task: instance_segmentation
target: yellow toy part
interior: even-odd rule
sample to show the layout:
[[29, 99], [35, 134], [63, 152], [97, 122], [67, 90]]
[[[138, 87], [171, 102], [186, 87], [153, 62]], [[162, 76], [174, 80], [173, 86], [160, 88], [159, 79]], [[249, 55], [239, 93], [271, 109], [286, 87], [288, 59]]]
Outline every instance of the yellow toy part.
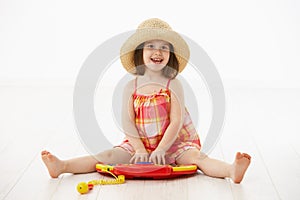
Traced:
[[197, 165], [180, 165], [182, 166], [178, 166], [172, 167], [172, 168], [174, 172], [179, 172], [190, 171], [197, 170]]
[[95, 184], [96, 185], [106, 185], [117, 184], [121, 184], [125, 182], [125, 176], [123, 175], [116, 176], [112, 173], [109, 171], [105, 171], [108, 173], [112, 175], [115, 179], [111, 180], [105, 179], [106, 180], [102, 179], [89, 181], [88, 183], [84, 182], [80, 182], [77, 186], [77, 191], [81, 194], [85, 194], [89, 192], [89, 190], [92, 190]]
[[77, 186], [77, 190], [80, 194], [84, 194], [88, 192], [89, 191], [88, 184], [85, 182], [80, 182]]

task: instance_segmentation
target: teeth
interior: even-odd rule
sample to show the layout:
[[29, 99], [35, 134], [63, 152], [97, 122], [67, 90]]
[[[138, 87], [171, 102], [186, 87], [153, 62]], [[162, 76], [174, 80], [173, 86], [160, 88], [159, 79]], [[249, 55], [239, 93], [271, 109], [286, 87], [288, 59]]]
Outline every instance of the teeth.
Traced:
[[153, 58], [152, 60], [156, 62], [161, 62], [163, 60], [158, 58]]

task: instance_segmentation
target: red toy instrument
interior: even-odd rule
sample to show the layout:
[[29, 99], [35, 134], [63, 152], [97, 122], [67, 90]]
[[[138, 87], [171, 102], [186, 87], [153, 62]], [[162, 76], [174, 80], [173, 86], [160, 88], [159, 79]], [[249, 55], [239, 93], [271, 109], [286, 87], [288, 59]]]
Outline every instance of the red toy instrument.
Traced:
[[125, 178], [131, 179], [136, 178], [159, 179], [173, 178], [178, 176], [196, 173], [197, 169], [197, 165], [182, 165], [178, 166], [164, 165], [156, 165], [152, 163], [144, 162], [146, 163], [128, 164], [107, 165], [101, 164], [97, 164], [96, 169], [99, 173], [103, 173], [112, 175], [116, 179], [110, 180], [101, 179], [99, 180], [94, 180], [87, 182], [80, 182], [77, 186], [77, 190], [80, 194], [84, 194], [92, 190], [95, 185], [101, 185], [120, 184], [125, 183]]
[[123, 175], [127, 178], [129, 179], [136, 178], [141, 178], [162, 179], [171, 178], [183, 175], [192, 174], [196, 173], [197, 169], [197, 165], [182, 165], [178, 166], [164, 165], [156, 165], [152, 163], [144, 162], [146, 163], [128, 164], [106, 165], [102, 164], [98, 164], [97, 163], [96, 168], [99, 173], [104, 173], [111, 172], [116, 175]]

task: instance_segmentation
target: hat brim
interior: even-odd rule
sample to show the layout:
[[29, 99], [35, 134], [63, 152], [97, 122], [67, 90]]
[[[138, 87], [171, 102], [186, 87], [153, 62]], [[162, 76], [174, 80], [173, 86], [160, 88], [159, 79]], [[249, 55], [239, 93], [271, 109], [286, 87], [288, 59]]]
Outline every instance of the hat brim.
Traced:
[[136, 69], [135, 70], [134, 57], [134, 51], [141, 43], [152, 40], [163, 40], [173, 45], [174, 49], [174, 53], [178, 61], [179, 65], [179, 72], [182, 72], [186, 65], [188, 61], [190, 54], [189, 48], [187, 44], [183, 38], [177, 33], [175, 31], [157, 28], [142, 28], [144, 29], [139, 29], [131, 36], [127, 39], [121, 48], [120, 52], [120, 56], [121, 62], [124, 68], [129, 72], [134, 74]]

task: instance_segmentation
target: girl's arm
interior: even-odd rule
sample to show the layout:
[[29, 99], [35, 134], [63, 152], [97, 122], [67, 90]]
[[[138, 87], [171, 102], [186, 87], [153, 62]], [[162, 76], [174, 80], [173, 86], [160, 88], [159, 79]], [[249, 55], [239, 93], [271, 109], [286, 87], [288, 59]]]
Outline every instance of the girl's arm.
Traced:
[[161, 150], [165, 152], [170, 148], [176, 139], [178, 134], [182, 127], [183, 123], [185, 110], [184, 95], [183, 89], [181, 84], [179, 80], [175, 79], [174, 79], [170, 82], [171, 98], [171, 102], [170, 119], [170, 123], [167, 129], [166, 130], [164, 135], [157, 148], [156, 148], [158, 151]]
[[136, 153], [148, 153], [145, 148], [139, 136], [137, 129], [135, 125], [135, 115], [133, 103], [133, 99], [132, 95], [134, 92], [134, 80], [129, 82], [128, 83], [124, 89], [123, 97], [122, 114], [122, 124], [124, 132], [131, 145], [132, 145]]

